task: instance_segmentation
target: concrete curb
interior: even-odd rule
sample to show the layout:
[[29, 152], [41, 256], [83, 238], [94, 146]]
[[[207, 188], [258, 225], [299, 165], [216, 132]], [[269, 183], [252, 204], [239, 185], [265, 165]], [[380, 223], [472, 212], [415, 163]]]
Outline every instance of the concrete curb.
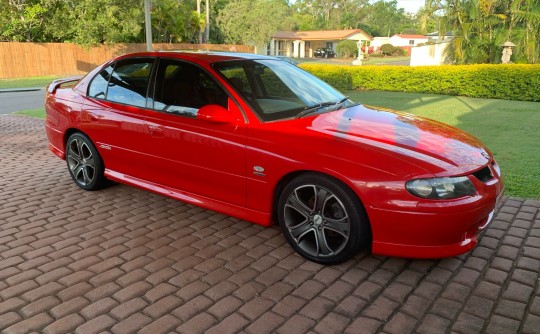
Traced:
[[37, 91], [46, 89], [43, 87], [31, 87], [29, 88], [20, 88], [4, 89], [0, 89], [0, 93], [6, 93], [18, 92]]

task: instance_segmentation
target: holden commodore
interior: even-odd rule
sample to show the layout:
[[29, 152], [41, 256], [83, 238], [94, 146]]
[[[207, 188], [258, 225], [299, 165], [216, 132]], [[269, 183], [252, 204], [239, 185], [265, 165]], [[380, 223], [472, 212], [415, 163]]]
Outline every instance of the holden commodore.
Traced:
[[46, 100], [46, 128], [50, 151], [67, 162], [67, 168], [75, 184], [85, 190], [98, 190], [114, 180], [266, 226], [277, 221], [287, 241], [299, 254], [312, 261], [327, 264], [340, 263], [367, 247], [375, 254], [414, 258], [436, 258], [452, 256], [469, 251], [476, 245], [478, 232], [489, 224], [503, 189], [501, 171], [492, 154], [479, 140], [460, 130], [438, 122], [404, 113], [355, 103], [327, 84], [297, 67], [271, 57], [245, 54], [166, 52], [149, 52], [120, 56], [105, 63], [83, 77], [57, 80], [48, 85]]

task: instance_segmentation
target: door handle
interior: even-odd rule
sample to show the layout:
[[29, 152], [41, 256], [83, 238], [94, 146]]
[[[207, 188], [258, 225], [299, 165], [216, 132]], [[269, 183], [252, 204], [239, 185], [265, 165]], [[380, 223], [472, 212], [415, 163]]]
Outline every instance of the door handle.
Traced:
[[151, 136], [158, 137], [164, 137], [164, 133], [161, 127], [157, 126], [155, 126], [149, 125], [148, 128], [149, 133]]

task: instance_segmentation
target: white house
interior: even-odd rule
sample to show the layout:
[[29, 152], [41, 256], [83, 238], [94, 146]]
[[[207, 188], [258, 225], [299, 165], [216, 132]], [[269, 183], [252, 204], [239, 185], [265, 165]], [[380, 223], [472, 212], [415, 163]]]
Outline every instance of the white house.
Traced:
[[372, 36], [360, 29], [351, 29], [347, 30], [310, 31], [282, 31], [278, 32], [273, 35], [268, 47], [267, 54], [274, 56], [285, 56], [298, 58], [313, 57], [313, 52], [318, 48], [329, 48], [335, 51], [336, 44], [343, 40], [361, 41], [366, 44], [373, 40]]
[[423, 35], [403, 34], [396, 34], [389, 38], [389, 43], [394, 46], [397, 47], [408, 47], [415, 46], [419, 44], [428, 42], [429, 38]]
[[373, 47], [373, 51], [376, 52], [380, 49], [381, 46], [385, 44], [389, 44], [390, 37], [374, 37], [370, 45], [371, 46]]

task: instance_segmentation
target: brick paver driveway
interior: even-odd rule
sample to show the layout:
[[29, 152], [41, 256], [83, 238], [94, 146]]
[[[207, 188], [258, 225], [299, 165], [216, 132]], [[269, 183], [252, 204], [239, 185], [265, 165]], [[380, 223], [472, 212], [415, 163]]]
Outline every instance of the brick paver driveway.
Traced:
[[98, 192], [83, 192], [72, 183], [64, 163], [47, 150], [42, 120], [8, 115], [0, 117], [0, 332], [5, 333], [35, 332], [57, 333], [140, 332], [153, 334], [174, 332], [317, 333], [478, 333], [540, 333], [540, 228], [539, 201], [509, 198], [481, 239], [479, 247], [463, 256], [441, 260], [423, 261], [373, 256], [366, 252], [339, 266], [326, 267], [305, 261], [294, 253], [276, 228], [265, 228], [120, 184]]

